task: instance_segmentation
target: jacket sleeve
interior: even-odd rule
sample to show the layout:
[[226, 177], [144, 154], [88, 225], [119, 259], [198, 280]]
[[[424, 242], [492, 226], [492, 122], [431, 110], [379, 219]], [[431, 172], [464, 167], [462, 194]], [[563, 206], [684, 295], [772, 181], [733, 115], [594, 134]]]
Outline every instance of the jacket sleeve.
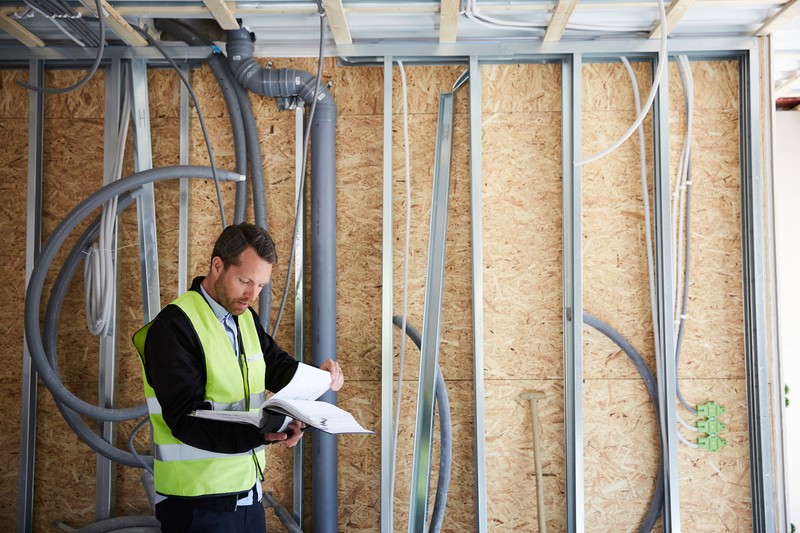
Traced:
[[280, 390], [290, 382], [296, 371], [299, 363], [294, 358], [281, 348], [269, 334], [263, 329], [256, 315], [255, 320], [256, 328], [259, 336], [266, 367], [265, 384], [267, 390], [274, 393]]
[[205, 398], [206, 371], [204, 354], [200, 342], [188, 318], [178, 306], [168, 305], [156, 317], [147, 335], [145, 346], [145, 373], [161, 406], [164, 419], [174, 436], [183, 442], [195, 447], [221, 453], [241, 453], [264, 444], [264, 436], [255, 428], [246, 424], [234, 424], [188, 416], [193, 410], [209, 408]]

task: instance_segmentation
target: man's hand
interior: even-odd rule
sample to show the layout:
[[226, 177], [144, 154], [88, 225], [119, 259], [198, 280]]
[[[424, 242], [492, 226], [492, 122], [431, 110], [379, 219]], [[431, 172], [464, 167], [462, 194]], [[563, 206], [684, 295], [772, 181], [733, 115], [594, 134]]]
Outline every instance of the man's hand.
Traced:
[[332, 359], [327, 359], [320, 367], [320, 369], [328, 371], [331, 376], [331, 382], [330, 389], [333, 391], [339, 391], [343, 385], [344, 381], [343, 373], [338, 363]]
[[305, 427], [304, 423], [298, 420], [293, 420], [286, 428], [284, 432], [274, 433], [265, 433], [265, 441], [285, 446], [290, 448], [295, 446], [302, 437], [302, 431]]

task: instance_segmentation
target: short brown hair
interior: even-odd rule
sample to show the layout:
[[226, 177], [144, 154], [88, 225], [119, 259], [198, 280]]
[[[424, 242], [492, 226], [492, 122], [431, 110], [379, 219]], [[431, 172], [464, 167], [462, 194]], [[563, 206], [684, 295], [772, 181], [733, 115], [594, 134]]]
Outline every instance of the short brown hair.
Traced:
[[274, 265], [278, 260], [274, 242], [268, 232], [263, 228], [254, 224], [244, 222], [239, 224], [231, 225], [225, 228], [218, 238], [213, 248], [212, 257], [218, 257], [222, 259], [224, 268], [239, 264], [239, 255], [248, 247], [254, 248], [259, 257]]

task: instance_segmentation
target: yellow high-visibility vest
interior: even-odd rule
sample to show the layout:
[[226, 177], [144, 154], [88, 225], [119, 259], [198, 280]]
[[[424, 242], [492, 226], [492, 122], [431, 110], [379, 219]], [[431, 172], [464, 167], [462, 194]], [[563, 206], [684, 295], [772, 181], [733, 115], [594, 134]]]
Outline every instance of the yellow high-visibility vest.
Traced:
[[[152, 426], [154, 445], [154, 479], [156, 491], [161, 494], [187, 497], [239, 493], [249, 490], [261, 476], [265, 459], [263, 445], [253, 450], [237, 454], [216, 453], [191, 446], [175, 438], [163, 418], [161, 409], [152, 387], [147, 381], [144, 369], [144, 345], [152, 321], [135, 333], [133, 340], [140, 357], [145, 394]], [[199, 339], [204, 352], [207, 374], [205, 397], [214, 410], [243, 410], [257, 411], [265, 398], [265, 365], [252, 311], [248, 310], [237, 318], [244, 352], [237, 358], [230, 341], [223, 327], [201, 293], [194, 291], [188, 291], [171, 303], [182, 309], [189, 319]]]

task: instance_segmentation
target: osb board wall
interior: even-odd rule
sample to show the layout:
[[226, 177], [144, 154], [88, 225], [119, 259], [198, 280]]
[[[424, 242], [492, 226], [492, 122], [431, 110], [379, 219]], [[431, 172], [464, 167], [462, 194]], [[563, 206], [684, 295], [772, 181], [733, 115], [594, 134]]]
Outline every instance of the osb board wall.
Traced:
[[[689, 531], [738, 531], [750, 527], [748, 454], [744, 378], [739, 191], [737, 66], [735, 62], [692, 61], [695, 89], [692, 149], [692, 231], [688, 318], [679, 367], [681, 390], [692, 405], [714, 399], [730, 409], [721, 419], [731, 426], [723, 436], [730, 446], [715, 454], [679, 446], [681, 523]], [[586, 506], [586, 528], [609, 527], [628, 530], [641, 520], [652, 493], [657, 461], [653, 444], [658, 438], [653, 408], [638, 375], [622, 351], [598, 333], [584, 327]], [[651, 368], [655, 368], [644, 237], [644, 211], [638, 163], [638, 140], [635, 135], [611, 155], [583, 167], [584, 308], [617, 329], [639, 350]], [[615, 139], [629, 126], [635, 115], [630, 82], [622, 64], [584, 66], [584, 155], [593, 154]], [[671, 169], [676, 170], [685, 128], [683, 94], [675, 66], [670, 71], [670, 125]], [[709, 493], [722, 496], [729, 503], [710, 513], [699, 502]], [[640, 85], [648, 70], [636, 68], [643, 101], [650, 87]], [[693, 424], [696, 418], [681, 407], [678, 414]], [[698, 436], [680, 428], [691, 441]]]
[[[485, 359], [488, 515], [490, 529], [537, 530], [530, 408], [519, 394], [533, 389], [547, 393], [540, 405], [548, 530], [564, 531], [563, 389], [561, 271], [561, 134], [560, 67], [550, 64], [484, 65], [481, 69], [482, 88]], [[681, 509], [684, 528], [692, 531], [731, 530], [750, 521], [741, 331], [736, 63], [693, 62], [697, 87], [694, 146], [696, 243], [690, 287], [693, 306], [680, 366], [684, 395], [699, 402], [712, 397], [729, 407], [729, 447], [714, 456], [681, 447]], [[383, 72], [381, 67], [344, 67], [326, 59], [322, 73], [337, 102], [337, 351], [348, 381], [338, 401], [368, 427], [380, 430]], [[586, 529], [635, 530], [648, 503], [655, 476], [654, 416], [640, 379], [614, 344], [585, 327]], [[622, 331], [654, 368], [646, 275], [637, 146], [630, 140], [615, 154], [583, 170], [585, 307]], [[453, 469], [443, 531], [466, 531], [475, 527], [474, 485], [468, 112], [468, 85], [457, 93], [440, 362], [447, 385], [453, 419]], [[102, 179], [103, 73], [81, 90], [46, 100], [44, 235]], [[451, 88], [464, 66], [407, 67], [411, 202], [408, 322], [421, 329], [438, 96]], [[10, 361], [0, 380], [0, 390], [9, 405], [19, 405], [24, 249], [27, 95], [12, 82], [27, 73], [2, 72], [0, 131], [9, 149], [2, 154], [3, 190], [17, 200], [6, 203], [2, 220], [19, 283], [9, 283], [2, 318], [9, 335], [3, 341]], [[36, 531], [47, 531], [54, 519], [80, 526], [93, 521], [95, 456], [65, 425], [46, 391], [40, 390], [35, 513]], [[250, 96], [261, 135], [269, 223], [281, 261], [273, 274], [273, 322], [286, 277], [294, 207], [294, 114], [277, 110], [273, 99]], [[339, 529], [349, 531], [377, 531], [380, 523], [380, 434], [339, 438]], [[633, 118], [631, 88], [621, 64], [584, 66], [584, 154], [593, 153], [624, 130]], [[140, 402], [140, 370], [128, 338], [142, 322], [136, 223], [133, 209], [124, 215], [120, 231], [120, 405]], [[97, 397], [96, 341], [83, 332], [82, 273], [78, 273], [65, 308], [59, 339], [60, 366], [66, 385], [92, 403]], [[178, 163], [179, 79], [171, 71], [148, 72], [154, 166]], [[419, 351], [406, 341], [395, 497], [395, 529], [405, 529], [407, 521]], [[401, 313], [406, 203], [401, 82], [397, 67], [393, 73], [394, 310]], [[221, 228], [213, 184], [191, 180], [189, 275], [205, 273], [212, 243]], [[177, 294], [177, 181], [156, 185], [162, 306]], [[210, 132], [218, 166], [232, 169], [233, 155], [227, 113], [209, 68], [201, 68], [190, 75]], [[264, 487], [289, 509], [292, 496], [290, 450], [270, 448]], [[149, 513], [136, 469], [117, 467], [117, 509], [120, 514]], [[7, 494], [17, 493], [18, 412], [13, 432], [6, 432], [3, 486]], [[671, 148], [679, 146], [682, 98], [674, 81], [671, 88]], [[191, 119], [191, 164], [209, 162], [196, 118]], [[293, 352], [293, 312], [289, 304], [276, 339]], [[82, 72], [59, 71], [45, 78], [53, 86], [76, 82]], [[272, 65], [316, 72], [316, 61], [279, 59]], [[721, 495], [726, 504], [714, 515], [703, 504], [708, 491]], [[16, 505], [9, 500], [1, 506], [3, 524], [14, 524]], [[222, 183], [229, 223], [232, 219], [233, 185]], [[644, 66], [635, 65], [643, 98], [649, 87]], [[305, 514], [310, 525], [311, 495], [307, 470]], [[439, 437], [435, 438], [432, 480], [435, 486]], [[280, 523], [268, 512], [268, 528], [280, 531]], [[75, 138], [83, 140], [84, 153], [70, 148]], [[138, 449], [147, 447], [147, 435], [138, 435]], [[121, 439], [127, 437], [131, 422], [121, 425]], [[134, 169], [128, 157], [125, 175]]]

